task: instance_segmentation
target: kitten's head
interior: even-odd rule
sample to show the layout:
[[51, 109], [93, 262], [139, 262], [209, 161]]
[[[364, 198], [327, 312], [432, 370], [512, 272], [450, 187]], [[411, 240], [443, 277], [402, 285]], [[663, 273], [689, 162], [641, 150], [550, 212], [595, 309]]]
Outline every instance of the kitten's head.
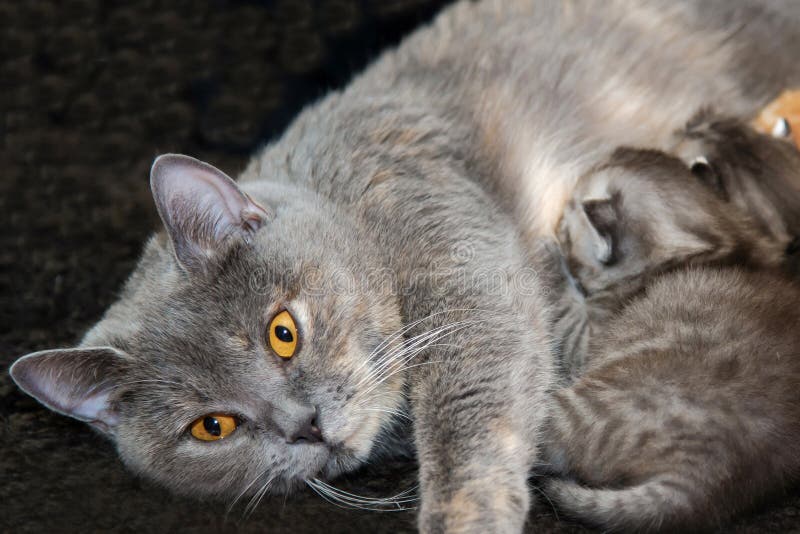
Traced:
[[659, 151], [621, 148], [613, 153], [608, 161], [595, 168], [580, 179], [559, 223], [558, 236], [570, 270], [587, 294], [617, 293], [621, 298], [640, 290], [648, 277], [685, 263], [747, 263], [761, 265], [778, 265], [782, 260], [784, 243], [777, 243], [751, 230], [749, 218], [734, 206], [725, 203], [679, 159]]
[[792, 141], [789, 123], [784, 120], [778, 122], [772, 135], [760, 133], [738, 119], [718, 115], [710, 110], [701, 110], [692, 118], [684, 129], [676, 133], [674, 141], [674, 152], [688, 164], [693, 165], [698, 176], [716, 192], [720, 198], [737, 206], [748, 213], [760, 231], [777, 239], [800, 236], [800, 153]]
[[230, 496], [257, 490], [268, 483], [273, 490], [286, 491], [312, 477], [330, 477], [359, 465], [369, 456], [378, 433], [388, 426], [387, 415], [403, 403], [403, 376], [396, 371], [398, 340], [390, 338], [400, 327], [398, 308], [393, 294], [370, 279], [363, 265], [381, 265], [372, 248], [350, 217], [313, 193], [291, 186], [257, 182], [246, 192], [219, 170], [188, 157], [171, 155], [159, 158], [152, 167], [151, 186], [166, 232], [151, 239], [140, 263], [117, 302], [77, 348], [39, 352], [20, 358], [10, 372], [21, 388], [53, 410], [88, 423], [112, 437], [124, 461], [135, 470], [182, 493]]

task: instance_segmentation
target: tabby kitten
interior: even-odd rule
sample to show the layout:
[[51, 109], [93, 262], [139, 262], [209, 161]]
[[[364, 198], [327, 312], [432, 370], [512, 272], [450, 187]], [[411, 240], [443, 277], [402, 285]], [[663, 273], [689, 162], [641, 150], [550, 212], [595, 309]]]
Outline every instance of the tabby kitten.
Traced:
[[[551, 299], [556, 310], [554, 321], [556, 336], [560, 341], [562, 367], [568, 376], [579, 376], [585, 358], [588, 339], [592, 332], [631, 298], [644, 289], [651, 279], [661, 273], [690, 264], [738, 264], [758, 268], [783, 266], [788, 238], [781, 239], [758, 231], [748, 214], [728, 204], [694, 175], [680, 159], [655, 150], [619, 148], [606, 161], [581, 177], [559, 223], [557, 234], [563, 257], [563, 267], [557, 270], [563, 282]], [[543, 271], [554, 273], [553, 259], [561, 255], [550, 253], [539, 255]]]
[[569, 387], [555, 392], [545, 456], [559, 476], [546, 482], [546, 493], [560, 510], [604, 529], [634, 531], [675, 531], [711, 529], [783, 489], [800, 477], [800, 350], [800, 287], [775, 272], [753, 272], [732, 268], [694, 267], [661, 275], [637, 298], [594, 333], [589, 343], [589, 362], [583, 375]]
[[[631, 296], [644, 288], [651, 276], [688, 263], [696, 265], [733, 263], [757, 268], [781, 266], [792, 272], [799, 272], [798, 237], [800, 233], [800, 152], [784, 137], [760, 134], [739, 120], [702, 109], [674, 136], [673, 149], [684, 162], [663, 152], [620, 147], [604, 162], [581, 177], [566, 207], [557, 231], [567, 265], [561, 269], [545, 266], [544, 271], [557, 272], [560, 280], [573, 280], [554, 293], [559, 342], [570, 373], [579, 373], [591, 326], [617, 310]], [[544, 261], [556, 254], [543, 254]], [[585, 297], [587, 306], [578, 304]]]
[[[690, 168], [677, 158], [653, 150], [619, 149], [603, 164], [582, 178], [558, 228], [565, 257], [552, 245], [548, 245], [550, 277], [560, 278], [563, 295], [555, 296], [564, 311], [556, 319], [569, 386], [556, 392], [545, 450], [552, 471], [559, 477], [547, 482], [548, 496], [565, 512], [606, 529], [656, 531], [714, 528], [800, 476], [800, 393], [800, 313], [795, 308], [800, 288], [783, 274], [788, 235], [772, 233], [753, 223], [746, 207], [728, 201], [707, 180], [706, 166]], [[727, 175], [735, 174], [741, 184], [757, 183], [753, 168], [736, 158], [716, 167], [725, 183], [737, 183]], [[793, 161], [784, 159], [783, 176], [791, 176]], [[756, 216], [769, 217], [770, 206], [760, 205]], [[783, 142], [767, 138], [757, 140], [763, 145]]]
[[[756, 229], [749, 214], [725, 203], [679, 159], [659, 151], [619, 147], [608, 159], [580, 179], [559, 223], [557, 234], [565, 253], [568, 267], [587, 294], [596, 297], [607, 294], [625, 297], [638, 291], [646, 281], [645, 277], [687, 263], [741, 263], [756, 266], [775, 266], [783, 261], [783, 252], [790, 237], [766, 235]], [[739, 174], [746, 174], [747, 168], [732, 167]]]

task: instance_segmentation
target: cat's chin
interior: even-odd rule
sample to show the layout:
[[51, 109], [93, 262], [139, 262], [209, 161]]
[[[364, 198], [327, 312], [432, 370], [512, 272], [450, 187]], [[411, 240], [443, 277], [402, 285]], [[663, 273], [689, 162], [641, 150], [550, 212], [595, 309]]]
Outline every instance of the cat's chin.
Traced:
[[332, 455], [320, 472], [321, 477], [327, 479], [332, 479], [344, 473], [356, 470], [364, 464], [365, 460], [359, 458], [351, 454], [340, 454], [336, 455]]
[[331, 460], [332, 456], [332, 451], [326, 446], [322, 444], [303, 444], [292, 447], [292, 463], [295, 467], [292, 477], [293, 479], [302, 480], [311, 479], [317, 477], [326, 467]]
[[353, 471], [362, 466], [364, 461], [351, 454], [319, 445], [303, 446], [304, 450], [297, 451], [295, 459], [296, 467], [290, 476], [284, 479], [273, 487], [274, 493], [292, 493], [306, 486], [307, 481], [313, 481], [317, 479], [331, 480], [347, 472]]

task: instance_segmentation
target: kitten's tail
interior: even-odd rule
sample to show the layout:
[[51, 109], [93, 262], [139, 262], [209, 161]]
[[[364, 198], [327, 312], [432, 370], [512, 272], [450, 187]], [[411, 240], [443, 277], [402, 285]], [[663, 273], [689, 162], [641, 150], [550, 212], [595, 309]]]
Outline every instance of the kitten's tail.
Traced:
[[[574, 518], [611, 531], [634, 531], [638, 532], [673, 531], [689, 524], [696, 528], [698, 519], [688, 489], [666, 478], [655, 478], [638, 485], [618, 488], [595, 488], [584, 486], [574, 481], [565, 479], [552, 479], [547, 482], [544, 488], [546, 494], [559, 510]], [[706, 517], [704, 522], [713, 518]]]

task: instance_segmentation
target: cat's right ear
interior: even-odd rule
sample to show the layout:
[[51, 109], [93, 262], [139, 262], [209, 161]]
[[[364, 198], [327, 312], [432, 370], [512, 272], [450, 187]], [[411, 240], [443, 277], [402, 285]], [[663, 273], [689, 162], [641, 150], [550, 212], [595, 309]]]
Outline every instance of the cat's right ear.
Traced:
[[589, 223], [592, 246], [592, 254], [596, 261], [606, 266], [614, 261], [614, 238], [617, 233], [616, 229], [618, 216], [614, 204], [614, 199], [610, 198], [586, 200], [582, 204], [583, 211]]
[[91, 348], [56, 349], [37, 352], [19, 358], [9, 369], [10, 376], [21, 389], [51, 410], [85, 422], [108, 434], [113, 434], [118, 420], [118, 415], [111, 399], [116, 388], [122, 381], [128, 360], [119, 350], [109, 347], [90, 347]]
[[151, 171], [151, 188], [159, 214], [170, 237], [177, 261], [189, 272], [203, 272], [208, 261], [223, 252], [231, 241], [240, 240], [246, 241], [263, 226], [268, 218], [267, 210], [243, 192], [233, 180], [221, 171], [208, 164], [187, 156], [175, 154], [167, 154], [159, 157], [154, 161]]

